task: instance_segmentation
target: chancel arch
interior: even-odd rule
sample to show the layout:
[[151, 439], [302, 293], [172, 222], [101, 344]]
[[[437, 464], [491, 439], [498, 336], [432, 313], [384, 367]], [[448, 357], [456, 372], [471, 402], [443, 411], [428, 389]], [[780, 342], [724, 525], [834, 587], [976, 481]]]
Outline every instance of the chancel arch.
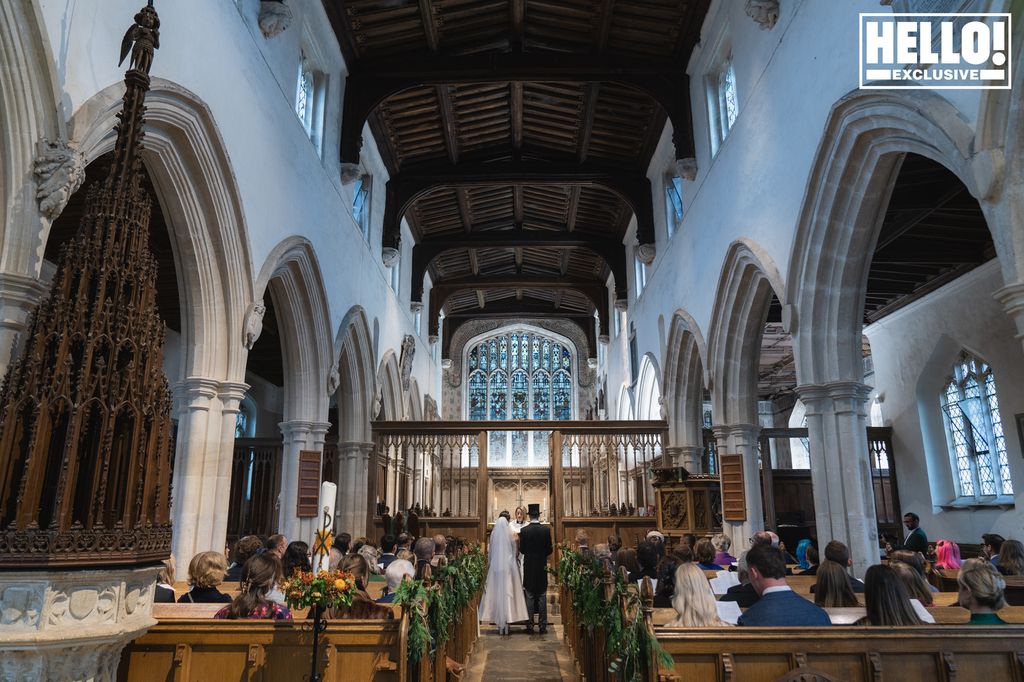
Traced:
[[702, 332], [694, 319], [685, 310], [678, 310], [672, 315], [666, 347], [664, 397], [669, 427], [669, 444], [667, 451], [677, 465], [683, 466], [693, 473], [703, 473], [700, 461], [704, 443], [703, 431], [703, 395], [708, 382], [705, 367], [707, 349]]
[[401, 378], [397, 355], [394, 350], [389, 349], [384, 354], [379, 364], [376, 376], [377, 386], [377, 403], [374, 409], [375, 413], [375, 419], [385, 421], [400, 421], [405, 419], [405, 402], [403, 394]]
[[726, 526], [735, 539], [747, 537], [763, 527], [758, 440], [760, 429], [758, 418], [758, 373], [760, 361], [761, 341], [773, 296], [784, 301], [784, 291], [778, 269], [764, 250], [757, 244], [745, 239], [734, 242], [728, 250], [718, 284], [714, 309], [712, 313], [708, 350], [712, 381], [711, 394], [715, 424], [714, 429], [719, 457], [739, 456], [742, 463], [746, 509], [746, 518], [742, 520], [725, 518]]
[[636, 418], [642, 420], [661, 420], [664, 407], [664, 401], [661, 383], [662, 379], [657, 360], [652, 353], [646, 353], [641, 360], [635, 392], [636, 396]]

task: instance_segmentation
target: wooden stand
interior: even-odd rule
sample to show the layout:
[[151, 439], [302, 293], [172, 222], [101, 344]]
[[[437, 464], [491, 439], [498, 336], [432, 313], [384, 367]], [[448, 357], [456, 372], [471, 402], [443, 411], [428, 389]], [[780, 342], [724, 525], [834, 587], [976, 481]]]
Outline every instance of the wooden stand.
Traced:
[[659, 531], [669, 537], [679, 537], [685, 534], [694, 534], [699, 536], [712, 535], [722, 531], [722, 512], [720, 483], [717, 476], [697, 475], [681, 481], [655, 482], [656, 518]]

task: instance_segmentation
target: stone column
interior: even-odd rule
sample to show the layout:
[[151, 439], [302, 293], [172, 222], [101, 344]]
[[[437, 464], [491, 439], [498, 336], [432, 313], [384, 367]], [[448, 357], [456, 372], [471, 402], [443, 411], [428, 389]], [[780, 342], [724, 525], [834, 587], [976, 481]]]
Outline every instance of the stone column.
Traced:
[[[336, 507], [339, 511], [339, 530], [348, 532], [355, 536], [360, 535], [367, 526], [367, 516], [368, 497], [371, 493], [368, 487], [368, 468], [369, 454], [373, 449], [373, 443], [347, 441], [339, 444], [338, 449], [341, 466], [341, 477], [337, 482], [339, 499]], [[396, 510], [392, 509], [390, 513], [395, 514]]]
[[741, 455], [744, 480], [744, 493], [746, 509], [746, 519], [741, 522], [723, 521], [723, 531], [730, 536], [733, 546], [742, 548], [748, 546], [748, 539], [756, 532], [764, 529], [763, 504], [761, 490], [758, 439], [761, 428], [758, 424], [734, 424], [713, 426], [719, 455]]
[[1001, 288], [994, 292], [993, 296], [1004, 308], [1004, 310], [1014, 323], [1017, 330], [1016, 338], [1024, 345], [1024, 282], [1018, 282]]
[[204, 512], [203, 519], [211, 519], [209, 547], [219, 551], [225, 546], [231, 490], [231, 482], [236, 424], [241, 402], [248, 388], [248, 384], [235, 382], [222, 382], [218, 396], [220, 403], [220, 430], [219, 447], [211, 454], [215, 464], [211, 469], [213, 482], [211, 498], [208, 505], [209, 516]]
[[299, 539], [312, 544], [318, 521], [318, 517], [301, 518], [297, 517], [297, 489], [299, 452], [303, 450], [316, 450], [322, 453], [326, 434], [330, 427], [330, 423], [297, 420], [278, 423], [283, 435], [283, 461], [280, 500], [279, 519], [277, 532], [284, 534], [290, 540]]
[[675, 461], [677, 466], [681, 466], [691, 473], [708, 473], [702, 470], [701, 464], [701, 460], [703, 452], [703, 447], [699, 446], [677, 446], [677, 454]]
[[830, 540], [838, 540], [849, 546], [855, 575], [861, 577], [869, 566], [879, 561], [878, 535], [866, 431], [866, 400], [872, 388], [857, 382], [834, 382], [826, 384], [797, 386], [797, 391], [806, 408], [817, 533], [819, 547], [824, 547]]
[[212, 549], [223, 551], [223, 541], [219, 547], [211, 546], [210, 526], [212, 519], [202, 517], [203, 498], [206, 493], [204, 480], [207, 473], [207, 455], [219, 449], [221, 436], [220, 403], [217, 399], [220, 388], [220, 381], [199, 377], [191, 377], [175, 386], [176, 401], [180, 406], [178, 410], [178, 427], [173, 482], [172, 518], [173, 522], [173, 552], [178, 566], [186, 567], [196, 552]]
[[46, 288], [37, 278], [21, 274], [11, 273], [0, 273], [0, 376], [6, 373], [7, 367], [17, 351], [15, 346], [26, 329], [29, 315], [46, 292]]

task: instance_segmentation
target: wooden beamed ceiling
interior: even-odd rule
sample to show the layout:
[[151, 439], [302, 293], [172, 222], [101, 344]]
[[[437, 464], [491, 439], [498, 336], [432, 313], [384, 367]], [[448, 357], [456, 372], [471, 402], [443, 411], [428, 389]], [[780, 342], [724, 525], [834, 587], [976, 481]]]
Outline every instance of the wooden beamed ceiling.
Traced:
[[[607, 333], [607, 307], [594, 289], [613, 276], [616, 300], [626, 298], [624, 234], [635, 215], [639, 243], [653, 245], [653, 200], [646, 172], [667, 120], [672, 122], [677, 159], [692, 157], [693, 142], [686, 67], [711, 0], [323, 0], [349, 67], [342, 124], [341, 162], [352, 169], [359, 163], [362, 127], [368, 123], [389, 172], [383, 250], [397, 248], [402, 218], [409, 223], [415, 242], [412, 272], [413, 302], [422, 300], [424, 274], [429, 274], [447, 317], [519, 313], [585, 319], [599, 311], [603, 333]], [[429, 333], [438, 334], [432, 310]], [[472, 278], [481, 278], [481, 287], [470, 287]]]

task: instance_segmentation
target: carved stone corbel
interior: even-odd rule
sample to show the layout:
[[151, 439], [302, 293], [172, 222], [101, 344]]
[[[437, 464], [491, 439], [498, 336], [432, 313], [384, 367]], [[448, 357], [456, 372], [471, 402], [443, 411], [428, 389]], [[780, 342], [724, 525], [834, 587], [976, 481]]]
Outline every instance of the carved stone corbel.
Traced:
[[637, 248], [637, 257], [646, 265], [651, 265], [655, 258], [657, 249], [655, 244], [640, 244]]
[[290, 8], [281, 0], [262, 0], [258, 20], [261, 31], [268, 40], [284, 32], [290, 25], [293, 17]]
[[266, 307], [262, 300], [258, 300], [250, 305], [245, 318], [243, 336], [243, 344], [248, 350], [252, 350], [262, 331], [262, 322], [266, 311]]
[[85, 178], [86, 158], [65, 140], [54, 141], [42, 138], [37, 144], [37, 154], [34, 165], [34, 173], [37, 184], [37, 191], [36, 195], [41, 213], [49, 220], [54, 220], [60, 215], [72, 195], [78, 190]]
[[779, 17], [779, 0], [747, 0], [745, 8], [745, 13], [757, 23], [762, 30], [771, 30], [776, 24]]

